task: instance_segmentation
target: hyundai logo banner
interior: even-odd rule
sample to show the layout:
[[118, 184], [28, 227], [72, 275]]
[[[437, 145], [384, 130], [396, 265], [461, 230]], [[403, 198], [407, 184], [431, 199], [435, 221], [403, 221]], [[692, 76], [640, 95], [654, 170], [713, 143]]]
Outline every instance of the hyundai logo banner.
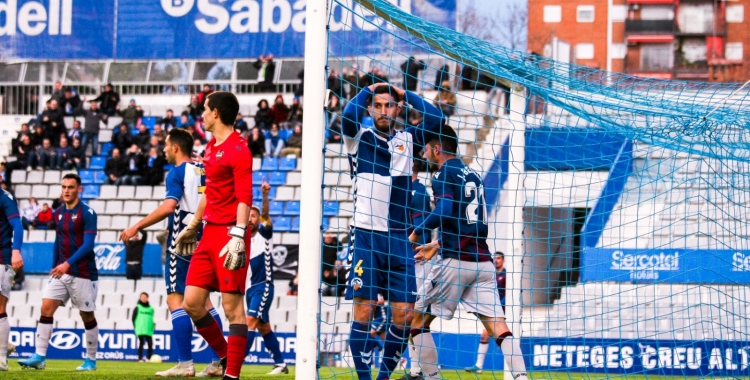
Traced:
[[[107, 360], [137, 360], [138, 339], [132, 330], [100, 330], [97, 358]], [[55, 329], [50, 339], [47, 358], [54, 359], [82, 359], [85, 355], [85, 348], [84, 344], [85, 330], [81, 329]], [[9, 358], [22, 358], [29, 357], [34, 354], [35, 328], [13, 328], [8, 339], [17, 347], [17, 351]], [[156, 331], [153, 336], [154, 348], [154, 353], [162, 356], [164, 361], [177, 361], [177, 351], [170, 331]], [[269, 354], [266, 350], [262, 337], [256, 337], [245, 360], [246, 364], [274, 364]], [[276, 333], [282, 355], [286, 363], [295, 364], [296, 335], [292, 333]], [[211, 361], [211, 352], [205, 340], [195, 332], [192, 339], [192, 347], [193, 357], [196, 362], [207, 363]]]
[[[96, 263], [100, 275], [125, 275], [126, 271], [126, 266], [125, 245], [121, 243], [105, 244], [96, 243], [94, 250], [96, 255]], [[48, 274], [52, 268], [52, 261], [53, 243], [25, 243], [22, 248], [22, 253], [24, 260], [24, 269], [26, 273], [33, 274]], [[142, 266], [144, 276], [161, 276], [163, 267], [161, 259], [162, 255], [162, 250], [160, 244], [146, 244], [144, 250]]]
[[681, 249], [619, 249], [587, 248], [583, 253], [582, 276], [583, 281], [607, 281], [665, 283], [703, 283], [726, 284], [750, 284], [750, 251]]
[[[0, 0], [0, 53], [2, 59], [93, 59], [248, 58], [270, 53], [280, 57], [304, 57], [304, 34], [306, 27], [306, 0], [130, 0], [117, 2], [97, 0]], [[329, 42], [332, 50], [344, 55], [378, 54], [383, 46], [388, 46], [388, 34], [379, 31], [386, 23], [351, 0], [342, 0], [332, 3], [332, 16], [329, 21], [333, 37]], [[395, 5], [407, 12], [427, 20], [452, 29], [456, 26], [456, 0], [389, 0]], [[325, 49], [327, 45], [322, 40], [320, 48]]]

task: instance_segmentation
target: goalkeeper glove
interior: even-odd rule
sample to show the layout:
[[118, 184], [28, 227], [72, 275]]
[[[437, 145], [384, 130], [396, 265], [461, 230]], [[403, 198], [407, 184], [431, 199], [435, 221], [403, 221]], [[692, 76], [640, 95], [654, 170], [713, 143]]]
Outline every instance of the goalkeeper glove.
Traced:
[[193, 217], [190, 223], [174, 240], [173, 247], [178, 255], [183, 256], [188, 256], [193, 254], [196, 248], [197, 244], [198, 229], [201, 222], [200, 219]]
[[244, 236], [245, 238], [246, 226], [237, 226], [231, 227], [228, 234], [231, 238], [221, 251], [218, 257], [223, 257], [226, 255], [223, 266], [230, 270], [236, 270], [244, 267], [246, 262], [245, 247]]

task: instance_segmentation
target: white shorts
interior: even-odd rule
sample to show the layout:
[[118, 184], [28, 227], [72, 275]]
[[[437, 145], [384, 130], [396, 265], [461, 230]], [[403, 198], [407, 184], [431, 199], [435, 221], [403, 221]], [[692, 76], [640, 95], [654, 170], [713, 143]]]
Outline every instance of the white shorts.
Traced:
[[73, 306], [81, 311], [90, 312], [96, 310], [96, 300], [98, 292], [97, 282], [75, 277], [65, 274], [60, 279], [50, 278], [43, 292], [42, 298], [47, 299], [60, 300], [64, 306], [70, 298]]
[[469, 312], [491, 318], [505, 318], [498, 293], [495, 273], [496, 269], [492, 261], [475, 263], [477, 262], [462, 261], [452, 258], [446, 258], [435, 263], [428, 277], [420, 288], [415, 306], [415, 310], [424, 314], [429, 314], [447, 320], [452, 319], [459, 303]]
[[7, 299], [9, 299], [15, 275], [16, 274], [11, 265], [0, 265], [0, 295], [4, 296]]
[[435, 265], [439, 265], [442, 259], [440, 255], [436, 255], [429, 261], [422, 263], [415, 263], [415, 277], [417, 285], [417, 294], [420, 294], [422, 290], [425, 281]]

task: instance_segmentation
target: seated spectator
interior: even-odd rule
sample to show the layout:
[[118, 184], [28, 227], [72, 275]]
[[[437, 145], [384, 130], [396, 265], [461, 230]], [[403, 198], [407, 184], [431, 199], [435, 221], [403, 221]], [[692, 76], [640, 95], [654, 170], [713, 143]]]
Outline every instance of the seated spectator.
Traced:
[[167, 163], [166, 159], [163, 156], [154, 146], [149, 150], [143, 170], [143, 185], [155, 186], [161, 184], [164, 179], [164, 168]]
[[139, 131], [137, 135], [133, 136], [133, 142], [141, 149], [144, 154], [147, 153], [150, 147], [151, 135], [149, 131], [143, 123], [139, 127]]
[[280, 156], [281, 151], [285, 145], [284, 139], [280, 135], [278, 126], [276, 124], [272, 124], [269, 136], [265, 141], [265, 155], [277, 158]]
[[66, 87], [65, 89], [63, 102], [60, 104], [66, 116], [71, 116], [78, 115], [82, 106], [81, 100], [78, 94], [73, 92], [73, 89], [70, 87]]
[[248, 139], [248, 146], [254, 158], [262, 158], [265, 154], [265, 137], [263, 133], [259, 127], [254, 127]]
[[81, 169], [85, 169], [86, 167], [85, 150], [81, 144], [81, 141], [78, 139], [74, 139], [72, 145], [73, 146], [68, 147], [67, 156], [66, 162], [67, 168]]
[[154, 132], [153, 132], [152, 136], [156, 136], [162, 144], [164, 143], [167, 135], [165, 131], [162, 129], [160, 125], [156, 125], [154, 128]]
[[[84, 133], [81, 129], [81, 123], [79, 120], [75, 120], [73, 124], [73, 128], [67, 132], [67, 138], [71, 140], [77, 139], [82, 140], [84, 136]], [[98, 136], [97, 134], [96, 140], [98, 146]]]
[[57, 161], [57, 153], [56, 149], [52, 146], [49, 139], [44, 139], [42, 146], [36, 148], [36, 153], [38, 156], [38, 160], [39, 164], [38, 169], [57, 169], [53, 166]]
[[92, 150], [91, 149], [92, 155], [97, 155], [99, 152], [99, 143], [98, 138], [100, 130], [100, 126], [101, 122], [107, 122], [108, 118], [108, 115], [101, 111], [97, 103], [95, 102], [91, 102], [89, 110], [84, 110], [83, 114], [85, 118], [85, 123], [83, 132], [82, 145], [85, 150], [89, 142], [91, 142]]
[[59, 137], [61, 133], [67, 131], [64, 122], [64, 113], [55, 99], [49, 101], [46, 108], [41, 115], [41, 125], [45, 134], [49, 137], [52, 142], [56, 142], [55, 136]]
[[53, 163], [52, 169], [56, 170], [63, 169], [70, 169], [70, 165], [68, 163], [68, 153], [69, 149], [68, 142], [67, 138], [62, 138], [60, 141], [60, 146], [54, 150], [56, 150], [56, 159]]
[[290, 154], [294, 154], [298, 157], [301, 157], [302, 147], [302, 125], [298, 125], [294, 127], [294, 131], [292, 135], [288, 138], [285, 144], [285, 148], [281, 150], [281, 156], [286, 156]]
[[130, 128], [135, 128], [140, 118], [143, 117], [143, 109], [138, 105], [136, 105], [136, 100], [131, 98], [128, 107], [124, 110], [118, 110], [117, 114], [123, 118], [123, 122]]
[[190, 104], [187, 107], [187, 111], [191, 117], [195, 120], [202, 120], [202, 114], [204, 110], [204, 103], [198, 101], [198, 95], [192, 95]]
[[166, 112], [166, 116], [158, 120], [157, 120], [156, 124], [161, 126], [164, 131], [168, 132], [173, 128], [177, 126], [177, 119], [174, 117], [172, 109], [168, 109]]
[[193, 151], [194, 153], [200, 156], [202, 156], [205, 150], [205, 146], [200, 139], [196, 139], [194, 140]]
[[122, 177], [120, 183], [116, 183], [119, 185], [130, 185], [137, 186], [141, 184], [144, 164], [140, 149], [136, 144], [132, 144], [130, 148], [127, 151], [125, 158], [125, 162], [127, 166], [126, 174]]
[[103, 92], [97, 97], [90, 102], [100, 102], [99, 107], [106, 115], [110, 116], [114, 116], [116, 112], [120, 102], [120, 95], [114, 91], [112, 84], [106, 84]]
[[248, 126], [246, 122], [244, 121], [243, 116], [239, 111], [236, 117], [236, 120], [233, 127], [235, 131], [237, 131], [240, 133], [247, 132], [248, 130]]
[[271, 113], [271, 109], [269, 108], [267, 100], [262, 99], [258, 104], [259, 109], [254, 117], [256, 126], [266, 130], [270, 129], [273, 122], [273, 117]]
[[31, 130], [28, 123], [24, 123], [21, 125], [21, 129], [18, 133], [17, 138], [16, 136], [16, 141], [20, 141], [22, 135], [29, 135], [31, 134]]
[[16, 161], [7, 164], [10, 169], [26, 169], [28, 172], [37, 167], [38, 162], [35, 147], [31, 144], [30, 137], [26, 135], [23, 135], [20, 142], [17, 146], [15, 154]]
[[31, 197], [28, 204], [21, 209], [21, 221], [24, 229], [29, 231], [29, 227], [33, 224], [42, 208], [38, 204], [36, 198]]
[[30, 142], [35, 149], [42, 146], [44, 139], [46, 138], [51, 140], [51, 136], [45, 133], [41, 125], [36, 125], [34, 128], [34, 132], [30, 136]]
[[48, 203], [43, 203], [42, 207], [37, 216], [32, 224], [33, 227], [37, 229], [54, 229], [55, 225], [52, 209], [50, 207]]
[[446, 117], [452, 116], [455, 112], [456, 101], [456, 97], [450, 86], [450, 82], [444, 81], [441, 86], [433, 102], [434, 105], [441, 110]]
[[119, 127], [119, 129], [113, 134], [112, 139], [112, 144], [122, 152], [126, 151], [131, 146], [133, 145], [133, 137], [131, 133], [127, 124], [123, 122]]
[[284, 102], [283, 96], [280, 94], [278, 94], [275, 99], [274, 105], [271, 107], [272, 122], [280, 126], [287, 121], [289, 110], [289, 108]]
[[293, 102], [289, 110], [287, 119], [287, 123], [292, 127], [298, 124], [302, 124], [303, 120], [303, 110], [298, 97], [294, 97]]
[[187, 111], [184, 111], [181, 115], [179, 120], [177, 120], [177, 125], [175, 125], [179, 128], [188, 129], [186, 128], [190, 125], [195, 126], [195, 120], [191, 117]]
[[112, 157], [108, 159], [105, 165], [104, 172], [107, 176], [106, 184], [112, 185], [113, 184], [119, 185], [122, 184], [122, 179], [127, 173], [128, 169], [127, 164], [122, 158], [120, 154], [120, 150], [117, 148], [112, 149]]
[[336, 260], [333, 267], [324, 269], [322, 278], [325, 285], [326, 285], [322, 291], [322, 296], [332, 296], [339, 297], [346, 288], [346, 269], [344, 268], [341, 260]]
[[197, 99], [198, 103], [203, 104], [205, 104], [205, 102], [208, 96], [209, 95], [214, 92], [210, 85], [206, 84], [203, 87], [203, 91], [202, 91], [197, 95]]

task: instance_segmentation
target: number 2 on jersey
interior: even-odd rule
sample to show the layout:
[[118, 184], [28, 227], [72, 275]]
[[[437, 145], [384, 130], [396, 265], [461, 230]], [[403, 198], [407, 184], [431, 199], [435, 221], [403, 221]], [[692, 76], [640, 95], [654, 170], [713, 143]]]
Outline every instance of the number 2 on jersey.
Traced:
[[[483, 224], [487, 224], [486, 217], [487, 217], [486, 204], [484, 198], [484, 186], [482, 185], [477, 186], [476, 182], [465, 182], [464, 193], [465, 197], [470, 198], [469, 203], [466, 208], [466, 219], [468, 220], [468, 224], [475, 224], [480, 220]], [[482, 209], [481, 220], [480, 219], [479, 211], [480, 201]]]

